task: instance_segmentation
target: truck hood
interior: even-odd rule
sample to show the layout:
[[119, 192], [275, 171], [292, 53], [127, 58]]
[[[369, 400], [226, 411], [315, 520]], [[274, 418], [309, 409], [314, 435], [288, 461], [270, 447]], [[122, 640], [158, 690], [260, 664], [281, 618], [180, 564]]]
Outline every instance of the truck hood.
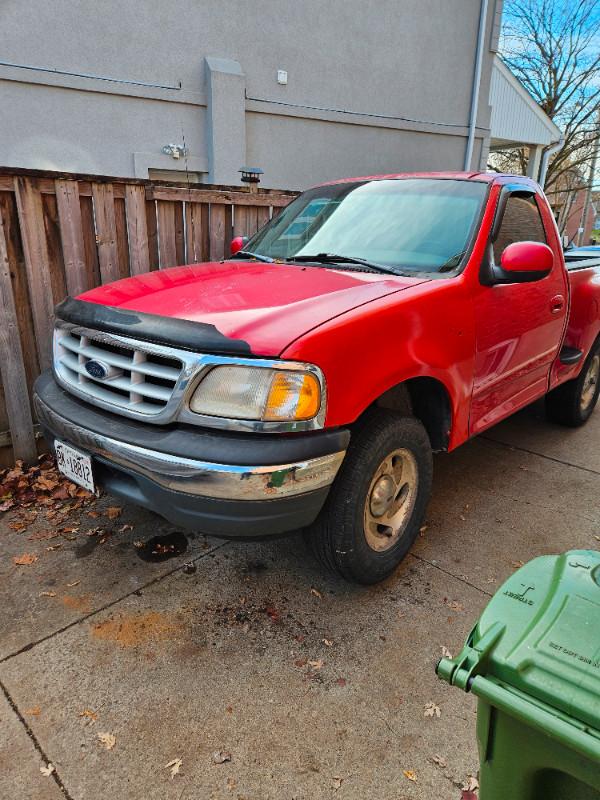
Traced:
[[80, 295], [78, 300], [139, 312], [212, 325], [225, 337], [246, 342], [255, 355], [277, 356], [299, 336], [337, 316], [366, 303], [424, 282], [423, 278], [413, 278], [306, 266], [237, 261], [179, 267], [148, 273], [102, 286]]

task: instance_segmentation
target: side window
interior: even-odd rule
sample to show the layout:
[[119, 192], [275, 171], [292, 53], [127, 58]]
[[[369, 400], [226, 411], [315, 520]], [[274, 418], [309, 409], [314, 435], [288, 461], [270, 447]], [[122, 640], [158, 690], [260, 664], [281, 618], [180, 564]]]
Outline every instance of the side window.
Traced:
[[501, 256], [508, 245], [520, 241], [534, 241], [547, 244], [546, 234], [537, 204], [533, 196], [523, 197], [512, 195], [508, 198], [498, 237], [493, 245], [495, 264], [500, 265]]

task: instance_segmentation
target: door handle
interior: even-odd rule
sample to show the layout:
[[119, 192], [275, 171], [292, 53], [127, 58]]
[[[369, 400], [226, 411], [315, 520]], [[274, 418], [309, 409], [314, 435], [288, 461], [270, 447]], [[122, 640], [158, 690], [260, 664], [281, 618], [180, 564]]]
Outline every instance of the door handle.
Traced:
[[555, 295], [550, 301], [550, 310], [552, 314], [556, 314], [560, 312], [564, 308], [565, 302], [565, 298], [561, 295]]

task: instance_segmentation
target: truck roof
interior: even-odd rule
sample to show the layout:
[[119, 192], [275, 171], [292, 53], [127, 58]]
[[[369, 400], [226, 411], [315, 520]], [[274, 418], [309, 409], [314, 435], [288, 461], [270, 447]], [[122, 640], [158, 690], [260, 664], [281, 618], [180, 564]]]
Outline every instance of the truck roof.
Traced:
[[518, 175], [503, 173], [479, 172], [455, 172], [445, 171], [443, 172], [399, 173], [377, 175], [347, 178], [324, 182], [320, 186], [340, 183], [389, 179], [412, 178], [433, 178], [444, 179], [465, 180], [474, 179], [480, 181], [505, 183], [517, 179], [521, 182], [530, 184], [537, 189], [537, 184], [530, 179], [522, 175]]

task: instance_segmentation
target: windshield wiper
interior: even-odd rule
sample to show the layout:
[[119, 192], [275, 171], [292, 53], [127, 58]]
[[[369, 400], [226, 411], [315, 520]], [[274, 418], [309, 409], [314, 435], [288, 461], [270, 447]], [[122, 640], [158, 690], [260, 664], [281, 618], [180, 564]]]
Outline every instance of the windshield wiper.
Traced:
[[241, 258], [255, 259], [262, 262], [270, 263], [274, 263], [275, 260], [273, 258], [252, 252], [248, 251], [240, 250], [232, 256], [229, 260], [235, 260]]
[[329, 253], [320, 253], [315, 255], [298, 255], [285, 259], [289, 262], [310, 262], [333, 263], [348, 263], [366, 266], [378, 271], [401, 276], [406, 274], [390, 266], [369, 261], [361, 258]]
[[438, 272], [447, 272], [452, 270], [459, 265], [462, 259], [466, 252], [466, 250], [463, 250], [445, 261], [438, 269]]

